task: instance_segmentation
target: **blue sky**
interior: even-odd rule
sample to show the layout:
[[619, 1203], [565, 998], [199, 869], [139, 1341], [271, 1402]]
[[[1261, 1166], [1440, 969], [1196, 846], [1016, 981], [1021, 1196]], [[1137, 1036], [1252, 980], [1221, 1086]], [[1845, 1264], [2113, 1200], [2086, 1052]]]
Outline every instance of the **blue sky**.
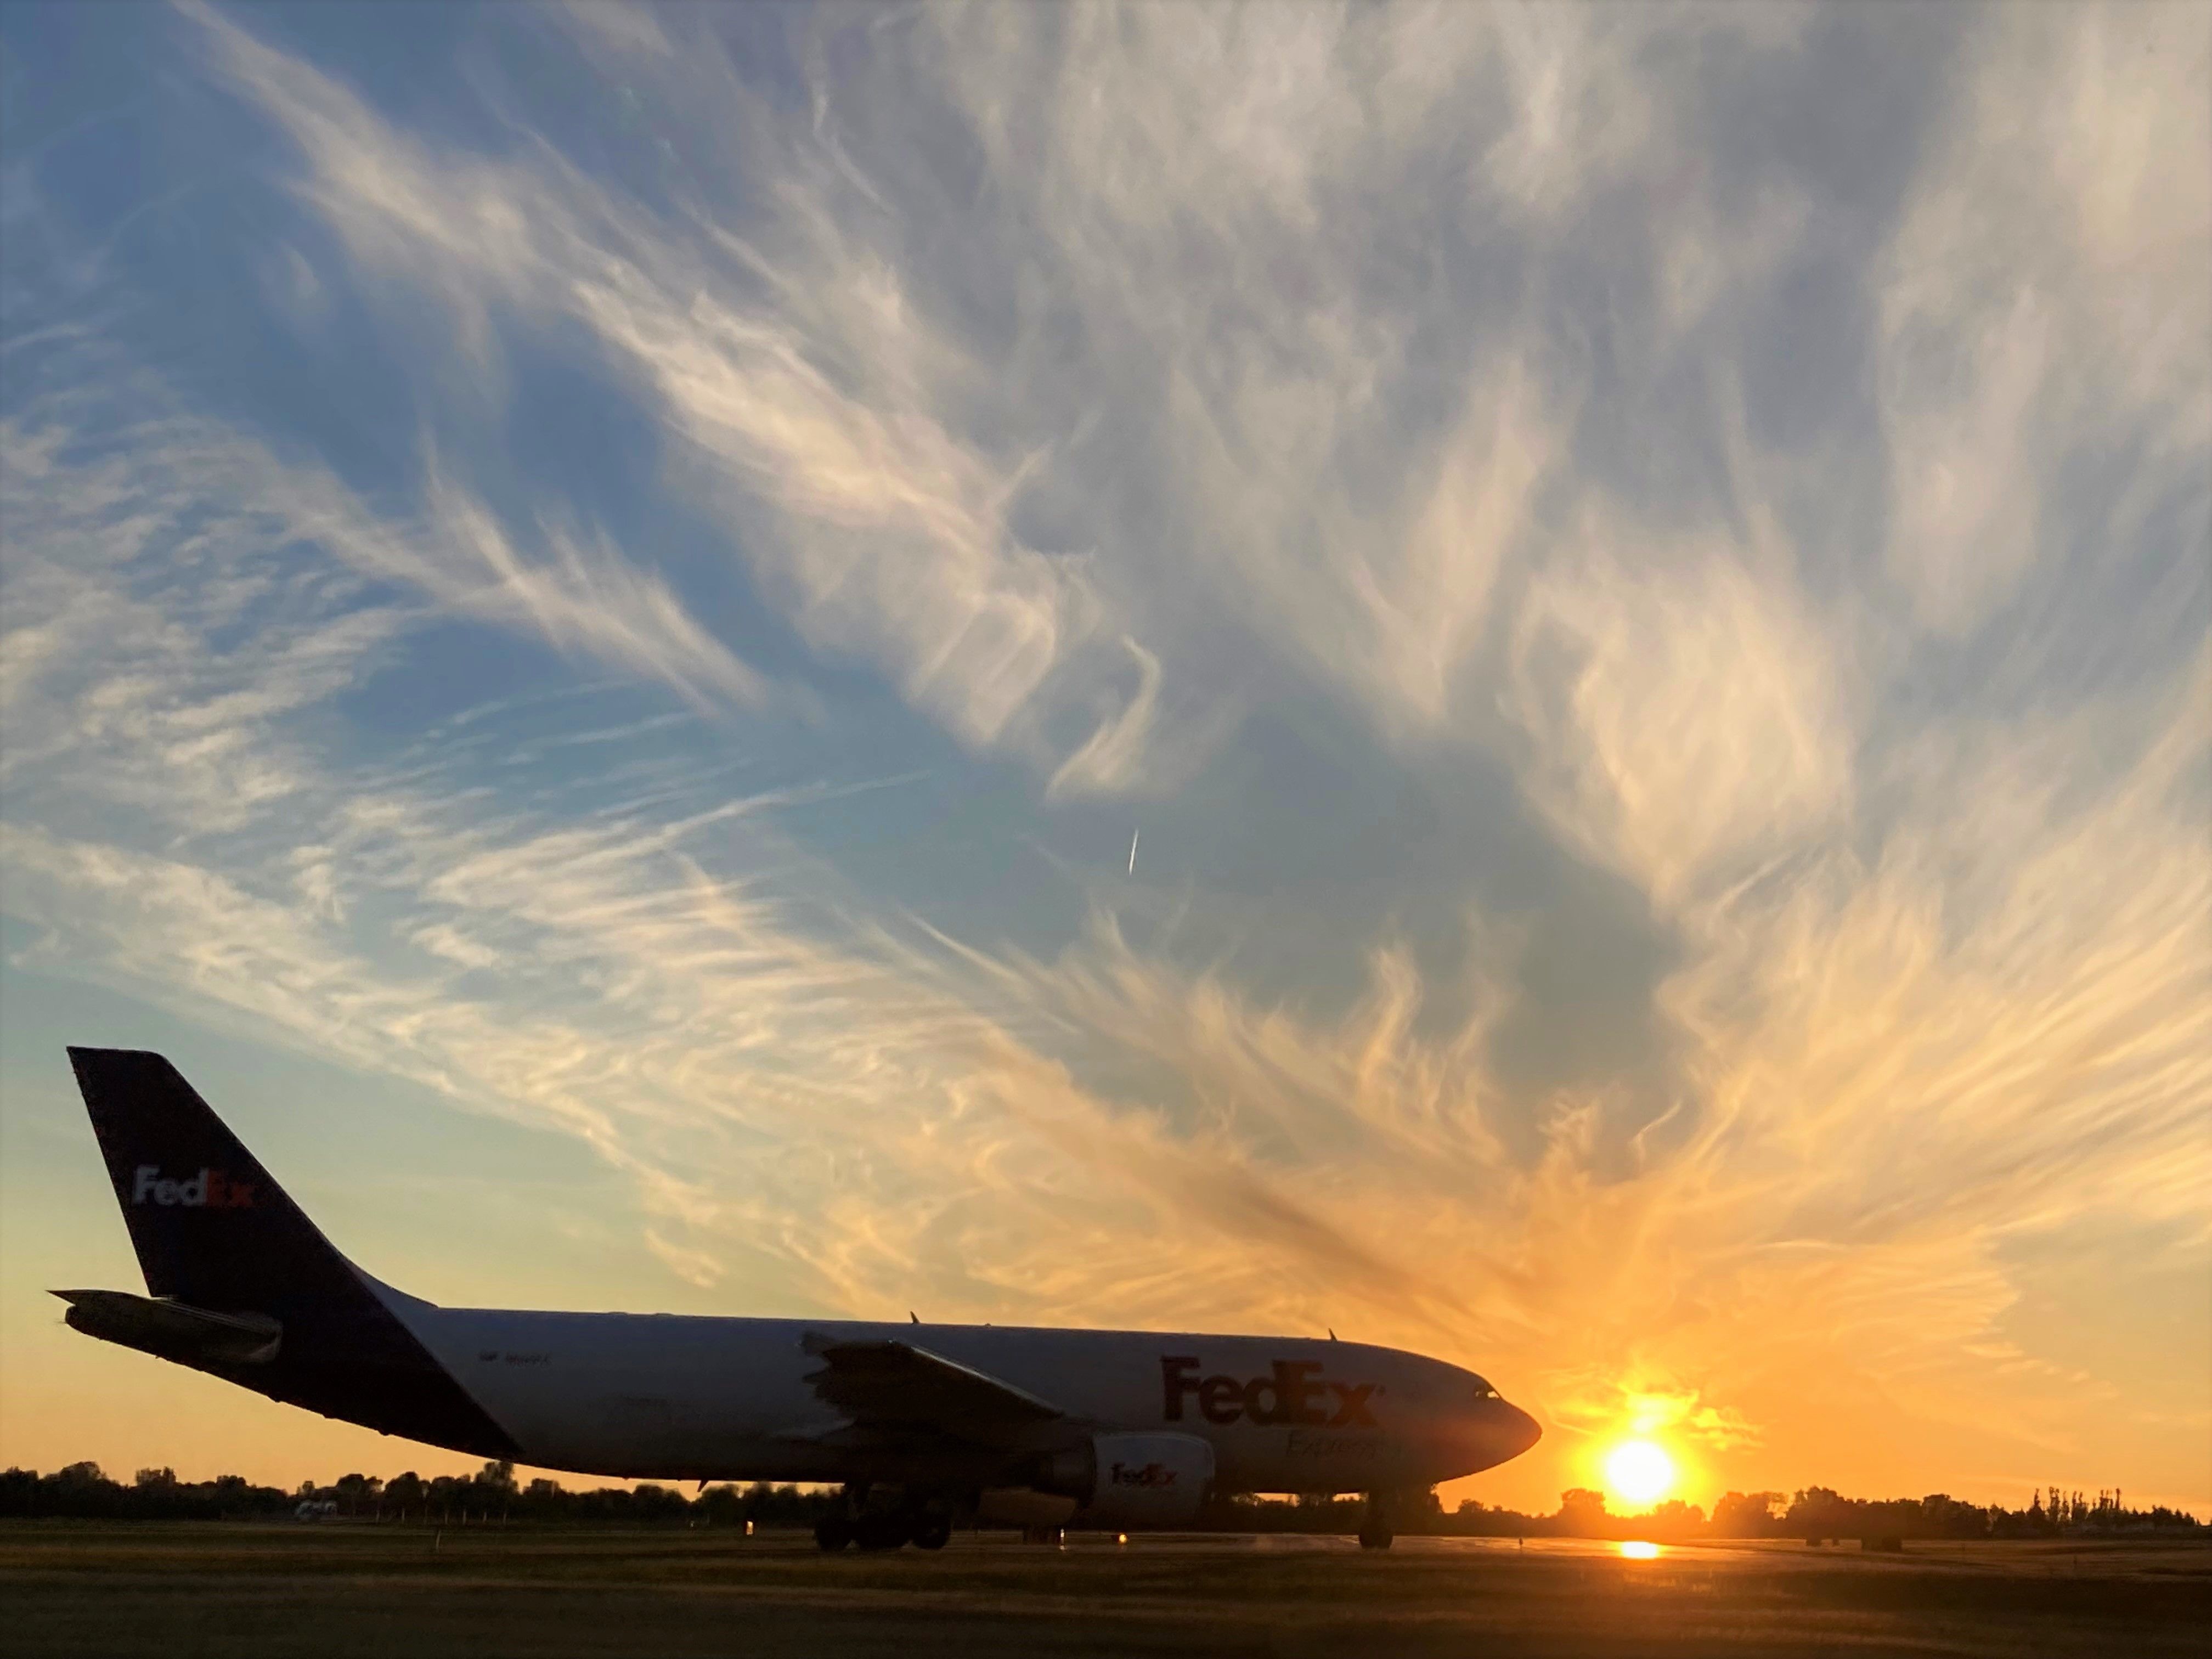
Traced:
[[2212, 355], [2206, 14], [2200, 9], [211, 8], [11, 8], [0, 28], [4, 767], [5, 1455], [175, 1462], [107, 1425], [192, 1398], [211, 1465], [243, 1442], [337, 1455], [57, 1330], [43, 1285], [129, 1269], [65, 1077], [64, 1040], [165, 1046], [368, 1267], [441, 1300], [1347, 1331], [1463, 1358], [1554, 1429], [1483, 1496], [1548, 1498], [1631, 1420], [1670, 1435], [1701, 1482], [2018, 1496], [2050, 1479], [2212, 1506], [2212, 1048], [2207, 532]]

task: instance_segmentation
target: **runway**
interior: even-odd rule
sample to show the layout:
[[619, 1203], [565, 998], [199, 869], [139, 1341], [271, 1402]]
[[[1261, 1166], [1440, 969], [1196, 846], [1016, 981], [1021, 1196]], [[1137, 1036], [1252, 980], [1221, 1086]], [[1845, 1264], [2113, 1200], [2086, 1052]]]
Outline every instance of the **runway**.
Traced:
[[1917, 1544], [1900, 1558], [1785, 1544], [1666, 1547], [1650, 1559], [1629, 1559], [1613, 1545], [1548, 1540], [1403, 1538], [1388, 1554], [1362, 1553], [1349, 1540], [1281, 1536], [1084, 1536], [1060, 1549], [963, 1533], [943, 1553], [822, 1557], [804, 1535], [684, 1531], [422, 1528], [340, 1523], [281, 1526], [21, 1522], [0, 1527], [0, 1655], [92, 1659], [299, 1653], [334, 1659], [392, 1654], [592, 1659], [604, 1656], [909, 1655], [974, 1659], [1018, 1655], [1409, 1656], [1800, 1656], [1825, 1650], [1860, 1655], [2201, 1654], [2212, 1613], [2212, 1549], [2191, 1543]]

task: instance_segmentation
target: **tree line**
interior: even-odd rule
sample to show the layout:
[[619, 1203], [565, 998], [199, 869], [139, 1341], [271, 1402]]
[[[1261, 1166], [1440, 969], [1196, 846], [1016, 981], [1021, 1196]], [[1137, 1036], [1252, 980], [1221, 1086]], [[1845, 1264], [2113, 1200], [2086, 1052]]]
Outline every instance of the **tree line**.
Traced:
[[1560, 1536], [1626, 1540], [1803, 1538], [1810, 1543], [1855, 1539], [1870, 1540], [2015, 1538], [2146, 1531], [2197, 1531], [2203, 1526], [2192, 1514], [2160, 1505], [2136, 1510], [2125, 1506], [2118, 1489], [2100, 1492], [2093, 1504], [2080, 1492], [2038, 1491], [2024, 1508], [1968, 1504], [1946, 1494], [1875, 1500], [1847, 1498], [1826, 1486], [1813, 1486], [1794, 1493], [1729, 1492], [1716, 1502], [1710, 1517], [1697, 1505], [1673, 1499], [1643, 1512], [1611, 1514], [1602, 1493], [1580, 1487], [1563, 1493], [1559, 1510], [1549, 1516], [1528, 1516], [1470, 1500], [1461, 1504], [1437, 1530], [1473, 1535]]
[[[573, 1491], [544, 1478], [518, 1483], [511, 1462], [489, 1462], [473, 1475], [424, 1478], [410, 1470], [386, 1481], [354, 1472], [325, 1486], [309, 1480], [289, 1491], [229, 1474], [198, 1483], [179, 1480], [169, 1468], [142, 1468], [127, 1485], [87, 1461], [47, 1474], [14, 1467], [0, 1474], [0, 1517], [161, 1520], [339, 1519], [409, 1525], [569, 1524], [809, 1528], [838, 1501], [834, 1492], [792, 1486], [709, 1485], [690, 1494], [656, 1484]], [[2196, 1532], [2204, 1526], [2194, 1516], [2164, 1506], [2130, 1509], [2117, 1489], [2095, 1495], [2039, 1489], [2025, 1509], [1968, 1504], [1944, 1494], [1886, 1500], [1856, 1499], [1816, 1486], [1790, 1494], [1728, 1492], [1706, 1513], [1678, 1499], [1630, 1514], [1609, 1511], [1603, 1493], [1579, 1487], [1564, 1492], [1558, 1510], [1543, 1516], [1466, 1500], [1447, 1513], [1433, 1492], [1409, 1502], [1395, 1522], [1401, 1533], [1455, 1535], [1671, 1540], [1802, 1536], [1808, 1540], [2006, 1538], [2129, 1532]], [[1226, 1497], [1213, 1501], [1200, 1528], [1242, 1532], [1353, 1533], [1362, 1522], [1364, 1499], [1310, 1494], [1298, 1498]]]

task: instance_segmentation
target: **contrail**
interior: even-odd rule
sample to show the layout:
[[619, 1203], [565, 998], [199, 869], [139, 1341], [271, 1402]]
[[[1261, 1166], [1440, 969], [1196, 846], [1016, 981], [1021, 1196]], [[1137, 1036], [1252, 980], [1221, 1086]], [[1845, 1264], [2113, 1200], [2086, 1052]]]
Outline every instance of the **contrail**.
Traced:
[[1133, 872], [1138, 841], [1140, 832], [1140, 828], [1132, 832], [1133, 836], [1128, 860], [1128, 873], [1133, 876]]

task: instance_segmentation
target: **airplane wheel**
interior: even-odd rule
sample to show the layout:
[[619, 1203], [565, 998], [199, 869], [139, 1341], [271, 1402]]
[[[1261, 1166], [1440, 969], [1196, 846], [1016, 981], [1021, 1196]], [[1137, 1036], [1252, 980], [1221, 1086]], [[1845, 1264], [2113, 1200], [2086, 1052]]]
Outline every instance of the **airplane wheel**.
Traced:
[[822, 1551], [833, 1553], [842, 1551], [853, 1540], [853, 1528], [850, 1522], [842, 1516], [833, 1516], [818, 1522], [814, 1529], [817, 1545]]
[[951, 1516], [929, 1513], [921, 1516], [915, 1522], [912, 1540], [918, 1548], [933, 1551], [943, 1548], [949, 1540], [952, 1529]]
[[1395, 1535], [1389, 1530], [1379, 1528], [1364, 1528], [1357, 1535], [1362, 1549], [1385, 1551], [1390, 1548]]
[[909, 1539], [909, 1528], [904, 1517], [894, 1515], [874, 1515], [862, 1517], [853, 1528], [854, 1542], [863, 1551], [886, 1551], [901, 1548]]

